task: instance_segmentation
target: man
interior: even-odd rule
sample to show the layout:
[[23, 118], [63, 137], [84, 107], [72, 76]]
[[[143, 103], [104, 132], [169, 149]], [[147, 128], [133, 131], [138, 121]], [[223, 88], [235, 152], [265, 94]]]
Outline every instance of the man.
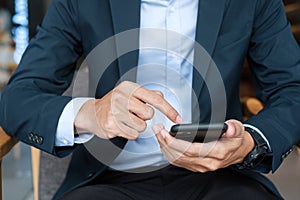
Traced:
[[[73, 156], [65, 181], [53, 199], [221, 199], [281, 199], [273, 184], [258, 173], [275, 171], [300, 137], [299, 117], [300, 103], [300, 50], [292, 35], [281, 0], [249, 0], [245, 1], [233, 0], [174, 0], [170, 1], [142, 0], [123, 1], [111, 0], [100, 1], [94, 0], [88, 2], [80, 0], [55, 0], [49, 9], [36, 35], [32, 40], [17, 70], [3, 94], [1, 101], [1, 124], [8, 134], [18, 137], [22, 141], [55, 155], [64, 156], [73, 152]], [[228, 129], [218, 142], [200, 143], [192, 143], [171, 137], [168, 132], [170, 125], [175, 123], [192, 122], [208, 123], [214, 114], [214, 107], [219, 107], [220, 111], [227, 107], [225, 115], [216, 118], [215, 122], [225, 117]], [[258, 97], [266, 103], [263, 111], [242, 124], [239, 100], [239, 77], [245, 57], [249, 60], [255, 79], [255, 84]], [[70, 84], [74, 71], [76, 62], [80, 56], [87, 58], [91, 79], [91, 91], [96, 98], [75, 98], [60, 96]], [[211, 96], [210, 83], [218, 80], [211, 80], [219, 73], [224, 82], [225, 102], [213, 106], [216, 95]], [[181, 36], [195, 40], [207, 51], [217, 66], [217, 72], [211, 61], [204, 58], [196, 44], [185, 43]], [[164, 45], [165, 49], [147, 49], [147, 42], [158, 41]], [[154, 32], [143, 34], [143, 29], [163, 30], [164, 34], [158, 35]], [[116, 34], [122, 36], [113, 38], [103, 51], [100, 47]], [[113, 143], [124, 151], [114, 150], [105, 146]], [[121, 37], [129, 31], [134, 41], [126, 41], [128, 35]], [[222, 99], [222, 89], [215, 87], [218, 97]], [[89, 147], [89, 142], [101, 137], [101, 143], [92, 143]], [[105, 55], [117, 58], [111, 64]], [[137, 47], [126, 52], [126, 45], [132, 45]], [[140, 35], [131, 31], [141, 27]], [[101, 149], [95, 155], [93, 151], [94, 147]], [[152, 128], [156, 135], [148, 135]], [[172, 36], [173, 32], [179, 33], [180, 36]], [[203, 66], [193, 68], [191, 64]], [[198, 106], [194, 107], [195, 98]], [[99, 45], [101, 50], [95, 51]], [[108, 67], [102, 63], [109, 63]]]

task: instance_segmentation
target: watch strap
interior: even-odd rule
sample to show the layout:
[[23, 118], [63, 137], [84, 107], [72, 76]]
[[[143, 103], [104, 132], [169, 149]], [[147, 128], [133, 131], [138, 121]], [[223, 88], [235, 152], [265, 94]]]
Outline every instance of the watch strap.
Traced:
[[252, 169], [262, 162], [262, 160], [266, 157], [268, 150], [268, 146], [265, 140], [261, 136], [258, 132], [253, 129], [249, 127], [245, 127], [245, 131], [249, 132], [249, 133], [252, 137], [255, 143], [255, 145], [253, 149], [245, 158], [243, 162], [236, 165], [238, 168], [239, 169]]

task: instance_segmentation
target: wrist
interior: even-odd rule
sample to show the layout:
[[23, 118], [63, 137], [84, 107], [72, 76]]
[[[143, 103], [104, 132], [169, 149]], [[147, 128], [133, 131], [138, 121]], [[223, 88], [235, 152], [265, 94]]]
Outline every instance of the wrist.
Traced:
[[244, 158], [253, 150], [255, 146], [255, 142], [253, 138], [249, 132], [247, 131], [245, 131], [244, 134], [243, 145], [245, 148], [243, 152], [243, 158]]
[[88, 132], [92, 132], [90, 126], [91, 128], [91, 122], [93, 119], [91, 118], [95, 118], [95, 109], [94, 104], [95, 106], [95, 100], [93, 99], [89, 99], [91, 100], [86, 101], [80, 109], [76, 116], [74, 120], [74, 135]]

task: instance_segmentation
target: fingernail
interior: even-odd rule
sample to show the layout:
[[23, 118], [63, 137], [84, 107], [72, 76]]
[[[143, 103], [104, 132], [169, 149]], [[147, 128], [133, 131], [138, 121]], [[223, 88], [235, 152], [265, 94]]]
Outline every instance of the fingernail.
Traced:
[[176, 122], [177, 124], [181, 124], [182, 123], [182, 119], [180, 115], [179, 114], [176, 118]]
[[165, 134], [170, 134], [164, 129], [163, 128], [160, 132], [161, 136], [165, 139], [167, 135]]

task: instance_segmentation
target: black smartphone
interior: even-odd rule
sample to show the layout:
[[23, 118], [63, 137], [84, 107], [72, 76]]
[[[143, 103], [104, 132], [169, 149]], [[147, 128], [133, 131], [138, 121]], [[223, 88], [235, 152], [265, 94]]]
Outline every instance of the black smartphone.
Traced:
[[209, 142], [217, 140], [226, 132], [227, 128], [228, 127], [226, 123], [213, 123], [211, 124], [177, 124], [172, 126], [170, 132], [170, 134], [174, 137], [191, 142]]

